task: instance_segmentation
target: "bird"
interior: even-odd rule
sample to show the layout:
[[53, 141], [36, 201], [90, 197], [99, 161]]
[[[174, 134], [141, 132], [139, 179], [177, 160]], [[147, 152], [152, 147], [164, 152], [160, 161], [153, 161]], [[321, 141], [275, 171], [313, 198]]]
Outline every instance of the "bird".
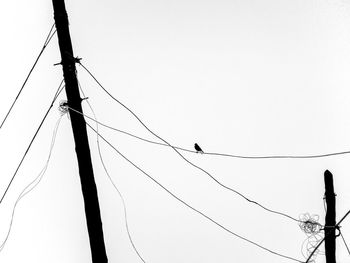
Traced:
[[196, 143], [195, 142], [194, 147], [198, 154], [199, 153], [204, 153], [200, 146]]

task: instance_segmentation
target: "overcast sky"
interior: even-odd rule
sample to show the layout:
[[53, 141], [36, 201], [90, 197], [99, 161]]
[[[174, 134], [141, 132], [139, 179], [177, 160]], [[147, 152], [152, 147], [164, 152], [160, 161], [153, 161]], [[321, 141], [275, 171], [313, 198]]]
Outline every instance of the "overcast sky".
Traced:
[[[255, 0], [117, 1], [87, 1], [77, 0], [66, 3], [74, 52], [112, 94], [130, 108], [155, 132], [173, 145], [191, 149], [196, 141], [206, 151], [238, 155], [297, 155], [320, 154], [350, 150], [350, 2], [346, 0]], [[139, 252], [147, 263], [267, 262], [272, 263], [293, 262], [263, 250], [226, 232], [177, 201], [101, 141], [103, 157], [112, 178], [125, 199], [131, 236]], [[9, 239], [0, 254], [0, 262], [9, 263], [25, 262], [82, 263], [91, 260], [73, 138], [68, 115], [63, 115], [48, 168], [39, 185], [18, 203]], [[295, 221], [267, 212], [219, 186], [209, 176], [188, 164], [170, 148], [147, 143], [100, 127], [100, 132], [119, 150], [180, 198], [237, 234], [279, 253], [302, 260], [302, 245], [306, 237]], [[318, 214], [323, 225], [325, 213], [323, 202], [324, 186], [323, 173], [327, 168], [333, 173], [337, 202], [337, 221], [350, 209], [350, 155], [313, 159], [274, 159], [262, 160], [240, 159], [190, 153], [183, 153], [187, 158], [210, 173], [223, 183], [267, 207], [297, 218], [304, 213]], [[54, 21], [51, 1], [38, 0], [34, 1], [3, 1], [0, 5], [1, 43], [0, 55], [1, 59], [0, 120], [5, 116], [43, 44], [46, 36]], [[47, 109], [62, 78], [62, 67], [52, 65], [61, 61], [56, 35], [45, 51], [6, 123], [0, 131], [0, 195], [4, 192], [28, 144]], [[127, 235], [121, 199], [105, 174], [99, 158], [95, 133], [88, 131], [109, 262], [142, 262], [132, 248]], [[53, 131], [60, 116], [58, 102], [66, 98], [62, 93], [43, 126], [0, 207], [0, 246], [6, 236], [14, 204], [22, 191], [40, 172], [47, 160]], [[77, 65], [79, 81], [99, 120], [109, 125], [148, 139], [156, 140], [133, 116], [104, 93], [82, 67]], [[342, 240], [337, 238], [337, 263], [349, 262], [349, 256]], [[342, 223], [342, 233], [350, 245], [350, 217]], [[93, 116], [85, 100], [83, 106], [86, 115]], [[316, 262], [325, 262], [324, 256], [319, 255]]]

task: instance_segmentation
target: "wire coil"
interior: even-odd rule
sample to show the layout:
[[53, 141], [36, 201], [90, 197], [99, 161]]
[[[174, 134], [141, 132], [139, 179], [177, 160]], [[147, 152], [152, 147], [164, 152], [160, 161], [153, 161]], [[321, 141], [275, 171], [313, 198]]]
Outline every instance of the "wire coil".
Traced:
[[62, 115], [66, 115], [64, 114], [68, 113], [68, 104], [67, 100], [61, 100], [59, 103], [58, 111], [59, 110], [61, 114]]
[[[309, 213], [305, 213], [301, 215], [300, 214], [299, 219], [300, 220], [299, 225], [300, 229], [307, 235], [307, 237], [302, 244], [301, 252], [305, 259], [308, 259], [311, 254], [315, 249], [319, 243], [323, 238], [323, 235], [321, 234], [322, 226], [318, 221], [319, 221], [319, 216], [314, 214], [310, 215]], [[315, 262], [316, 260], [317, 255], [325, 253], [319, 249], [317, 249], [309, 260], [309, 262]]]

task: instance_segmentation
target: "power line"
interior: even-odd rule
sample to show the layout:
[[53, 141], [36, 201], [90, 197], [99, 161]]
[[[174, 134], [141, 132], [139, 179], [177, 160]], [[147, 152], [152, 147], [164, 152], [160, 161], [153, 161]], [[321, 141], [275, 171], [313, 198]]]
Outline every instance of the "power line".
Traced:
[[[103, 159], [100, 143], [99, 137], [96, 133], [96, 139], [98, 150], [98, 152], [100, 159], [102, 165], [106, 175], [114, 188], [118, 194], [122, 202], [123, 208], [125, 225], [129, 241], [133, 249], [139, 258], [142, 262], [146, 263], [146, 262], [141, 255], [136, 246], [133, 240], [129, 227], [128, 219], [127, 214], [127, 209], [125, 200], [122, 194], [112, 179]], [[99, 131], [99, 130], [97, 118], [95, 112], [92, 107], [92, 106], [88, 100], [87, 103], [91, 111], [94, 116], [94, 119], [96, 123], [96, 130], [98, 134]], [[79, 79], [78, 81], [78, 85], [84, 97], [86, 97], [86, 96], [80, 84]]]
[[[309, 159], [329, 157], [333, 156], [350, 154], [350, 150], [347, 151], [333, 152], [321, 154], [296, 155], [256, 155], [258, 156], [250, 155], [241, 155], [224, 153], [214, 152], [205, 152], [202, 154], [209, 155], [213, 155], [245, 159]], [[91, 72], [79, 61], [79, 63], [95, 81], [104, 91], [107, 94], [114, 100], [132, 114], [146, 129], [156, 137], [165, 143], [161, 143], [150, 140], [145, 139], [121, 130], [116, 129], [104, 124], [100, 123], [102, 125], [128, 135], [147, 142], [160, 145], [165, 146], [184, 151], [189, 152], [198, 153], [195, 151], [180, 147], [171, 145], [164, 140], [149, 129], [133, 111], [119, 100], [117, 99], [109, 92], [103, 86]]]
[[[248, 198], [244, 195], [236, 190], [225, 185], [219, 181], [213, 176], [208, 172], [202, 168], [194, 164], [186, 158], [176, 150], [175, 150], [184, 160], [190, 164], [208, 175], [218, 184], [224, 188], [237, 194], [243, 198], [247, 201], [256, 205], [260, 207], [269, 212], [277, 214], [288, 218], [293, 220], [297, 222], [303, 222], [290, 216], [284, 213], [273, 210], [266, 207], [260, 204], [259, 202], [252, 200]], [[70, 107], [67, 107], [73, 111], [78, 113], [90, 119], [103, 126], [108, 128], [128, 135], [139, 139], [148, 142], [154, 143], [157, 144], [161, 144], [156, 142], [150, 141], [134, 135], [130, 133], [117, 129], [102, 123]], [[169, 144], [165, 145], [174, 149], [178, 149], [183, 150], [183, 148], [176, 147]], [[197, 152], [189, 150], [184, 149], [187, 151], [195, 153]], [[166, 144], [162, 144], [160, 145], [164, 145]]]
[[36, 59], [26, 78], [22, 85], [22, 86], [16, 97], [7, 113], [4, 118], [0, 126], [0, 130], [1, 129], [13, 108], [22, 91], [26, 84], [38, 61], [47, 46], [50, 42], [53, 36], [55, 35], [56, 31], [56, 29], [52, 34], [55, 24], [53, 24], [47, 36], [43, 46]]
[[[342, 151], [340, 152], [334, 152], [322, 154], [308, 155], [266, 155], [260, 156], [238, 155], [215, 152], [204, 152], [201, 154], [206, 155], [221, 156], [234, 158], [249, 159], [303, 159], [308, 158], [306, 159], [320, 158], [329, 157], [339, 155], [343, 155], [350, 154], [350, 151]], [[87, 115], [76, 110], [71, 108], [72, 110], [97, 123], [107, 128], [129, 136], [145, 142], [158, 145], [167, 147], [174, 148], [181, 151], [197, 154], [197, 151], [182, 147], [178, 146], [170, 145], [164, 143], [158, 142], [152, 140], [146, 139], [131, 133], [111, 126], [96, 120], [90, 116]]]
[[[335, 152], [322, 154], [312, 155], [278, 155], [256, 156], [247, 156], [228, 154], [224, 153], [212, 152], [204, 152], [203, 155], [213, 155], [229, 157], [235, 158], [250, 159], [273, 159], [292, 158], [296, 159], [305, 158], [318, 158], [334, 156], [339, 155], [350, 154], [350, 151], [343, 151], [341, 152]], [[116, 128], [101, 122], [97, 121], [93, 118], [74, 109], [70, 108], [72, 110], [83, 115], [85, 117], [105, 127], [123, 134], [125, 134], [131, 137], [144, 141], [148, 143], [159, 145], [172, 148], [183, 151], [193, 153], [197, 153], [197, 151], [196, 151], [181, 147], [158, 142], [147, 139], [141, 137], [125, 131]]]
[[207, 171], [201, 167], [195, 164], [182, 155], [179, 151], [164, 139], [152, 131], [131, 109], [117, 99], [102, 86], [102, 85], [90, 71], [78, 60], [80, 65], [85, 69], [88, 73], [105, 92], [106, 93], [115, 101], [123, 107], [128, 111], [139, 121], [141, 125], [153, 135], [162, 141], [170, 147], [184, 160], [190, 165], [206, 174], [215, 182], [220, 186], [227, 190], [232, 192], [240, 196], [247, 201], [258, 206], [263, 209], [271, 213], [273, 213], [279, 215], [297, 222], [301, 221], [285, 213], [270, 209], [264, 206], [258, 202], [250, 199], [238, 191], [222, 183], [211, 174]]
[[6, 194], [16, 175], [24, 160], [36, 137], [51, 109], [52, 108], [55, 101], [63, 89], [61, 87], [63, 83], [63, 80], [62, 80], [55, 94], [50, 106], [49, 107], [41, 121], [37, 129], [28, 146], [22, 158], [13, 175], [2, 197], [0, 201], [0, 205], [1, 204]]
[[17, 205], [22, 198], [30, 192], [39, 184], [43, 177], [47, 169], [51, 157], [57, 134], [59, 126], [61, 120], [63, 115], [61, 115], [57, 121], [53, 132], [49, 153], [47, 160], [44, 166], [36, 178], [29, 184], [23, 189], [16, 201], [13, 208], [10, 222], [8, 230], [3, 242], [1, 243], [0, 248], [0, 252], [2, 251], [9, 237], [12, 227], [14, 218], [15, 210], [17, 206]]
[[230, 230], [207, 215], [192, 206], [173, 193], [164, 186], [141, 168], [129, 159], [123, 154], [114, 146], [106, 139], [99, 133], [89, 124], [87, 123], [88, 127], [91, 129], [100, 137], [115, 151], [123, 158], [142, 173], [164, 190], [169, 194], [175, 199], [183, 204], [195, 212], [199, 214], [219, 227], [229, 233], [257, 247], [277, 256], [285, 258], [294, 261], [302, 263], [304, 262], [302, 261], [289, 256], [284, 255], [267, 248], [236, 233]]

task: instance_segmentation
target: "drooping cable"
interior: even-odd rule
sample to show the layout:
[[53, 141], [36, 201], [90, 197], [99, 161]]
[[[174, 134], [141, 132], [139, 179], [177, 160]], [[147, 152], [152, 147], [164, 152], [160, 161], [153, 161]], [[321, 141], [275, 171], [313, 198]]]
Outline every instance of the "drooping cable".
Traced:
[[225, 188], [237, 194], [243, 198], [247, 201], [251, 203], [253, 203], [258, 206], [269, 212], [281, 215], [282, 216], [287, 217], [291, 219], [300, 223], [301, 221], [290, 216], [284, 213], [280, 212], [267, 208], [256, 201], [250, 199], [236, 190], [233, 189], [225, 185], [220, 182], [213, 176], [208, 172], [202, 168], [194, 164], [177, 151], [176, 149], [180, 150], [184, 150], [190, 152], [197, 153], [194, 151], [189, 150], [182, 148], [173, 146], [169, 144], [164, 144], [151, 141], [129, 133], [112, 127], [110, 126], [97, 121], [94, 119], [70, 107], [68, 108], [71, 109], [71, 110], [84, 116], [103, 126], [108, 128], [128, 135], [139, 139], [148, 142], [158, 144], [165, 145], [172, 148], [184, 159], [193, 166], [199, 169], [211, 177], [216, 183]]
[[[214, 152], [205, 152], [202, 154], [223, 156], [235, 158], [250, 159], [309, 159], [329, 157], [334, 156], [341, 155], [350, 154], [350, 150], [346, 151], [335, 152], [320, 154], [298, 155], [265, 155], [259, 156], [239, 155], [222, 153]], [[169, 146], [169, 147], [185, 151], [192, 152], [196, 151], [189, 150], [184, 148], [172, 146], [148, 128], [136, 114], [128, 107], [119, 100], [114, 97], [97, 79], [79, 60], [79, 63], [101, 88], [106, 94], [123, 107], [128, 111], [152, 134], [159, 139], [164, 142], [164, 144], [144, 139], [138, 137], [139, 139], [153, 143], [161, 145]], [[132, 136], [136, 137], [138, 136]]]
[[[322, 154], [312, 155], [277, 155], [257, 156], [253, 156], [229, 154], [225, 153], [213, 152], [204, 152], [201, 154], [206, 155], [220, 156], [227, 157], [245, 159], [286, 159], [290, 158], [291, 159], [320, 158], [329, 157], [333, 156], [340, 155], [350, 154], [350, 151], [342, 151], [340, 152], [334, 152]], [[172, 145], [170, 146], [167, 144], [147, 139], [141, 137], [126, 131], [116, 128], [104, 123], [95, 120], [90, 116], [89, 116], [71, 108], [72, 110], [97, 123], [107, 128], [118, 132], [137, 139], [145, 142], [158, 145], [177, 149], [178, 150], [191, 153], [197, 153], [197, 151], [177, 146]]]
[[53, 24], [47, 36], [43, 46], [36, 59], [26, 78], [22, 85], [22, 86], [13, 102], [3, 120], [0, 126], [0, 130], [1, 129], [8, 117], [20, 95], [27, 82], [35, 67], [40, 58], [48, 44], [49, 44], [53, 36], [55, 35], [56, 31], [57, 30], [53, 31], [55, 24]]
[[59, 126], [60, 123], [63, 115], [61, 115], [57, 121], [55, 125], [51, 141], [51, 143], [48, 156], [45, 164], [42, 169], [39, 173], [37, 177], [23, 189], [16, 201], [13, 207], [10, 222], [7, 233], [3, 241], [0, 246], [0, 252], [2, 251], [4, 247], [8, 240], [12, 227], [16, 208], [19, 202], [23, 197], [29, 193], [39, 184], [43, 177], [47, 169], [52, 153], [54, 147], [57, 134]]
[[232, 192], [240, 196], [247, 201], [258, 206], [263, 209], [271, 213], [273, 213], [279, 215], [297, 222], [301, 222], [299, 220], [285, 213], [274, 210], [271, 209], [266, 207], [258, 202], [251, 199], [247, 197], [238, 191], [222, 183], [211, 174], [207, 171], [201, 167], [195, 164], [182, 155], [178, 150], [165, 140], [161, 137], [152, 131], [131, 109], [114, 97], [111, 93], [106, 90], [103, 86], [96, 78], [79, 60], [79, 64], [81, 65], [103, 90], [106, 94], [107, 94], [115, 101], [123, 107], [128, 111], [139, 121], [141, 125], [153, 135], [157, 138], [162, 141], [170, 147], [184, 160], [189, 164], [195, 168], [201, 171], [207, 175], [216, 183], [220, 186], [227, 190]]
[[267, 248], [236, 233], [230, 230], [204, 213], [197, 209], [192, 206], [173, 193], [159, 182], [137, 165], [129, 159], [123, 154], [114, 146], [106, 139], [91, 126], [90, 124], [86, 123], [91, 130], [92, 130], [104, 141], [117, 153], [124, 159], [152, 181], [178, 201], [193, 211], [205, 218], [219, 227], [232, 235], [236, 236], [236, 237], [245, 241], [259, 248], [277, 256], [281, 257], [297, 262], [303, 263], [303, 261], [296, 259], [292, 257], [288, 256], [282, 254]]
[[[123, 207], [124, 217], [125, 226], [130, 244], [137, 255], [142, 262], [146, 263], [146, 262], [141, 255], [136, 246], [133, 240], [129, 226], [127, 212], [127, 208], [125, 200], [121, 192], [116, 185], [110, 175], [103, 159], [102, 153], [100, 145], [100, 142], [98, 134], [96, 134], [96, 139], [100, 160], [106, 175], [114, 188], [118, 194], [122, 202]], [[97, 118], [94, 110], [93, 110], [92, 106], [88, 100], [86, 100], [87, 103], [91, 111], [94, 116], [94, 118], [96, 125], [96, 129], [97, 133], [99, 132], [99, 128]], [[86, 97], [86, 96], [80, 84], [79, 79], [78, 81], [79, 89], [80, 89], [84, 97]]]
[[14, 173], [7, 187], [0, 200], [0, 204], [1, 204], [14, 179], [24, 160], [34, 141], [43, 124], [47, 117], [53, 105], [60, 93], [63, 89], [61, 87], [63, 83], [63, 80], [62, 80], [58, 88], [50, 105], [44, 116], [41, 121], [37, 129], [28, 146]]

